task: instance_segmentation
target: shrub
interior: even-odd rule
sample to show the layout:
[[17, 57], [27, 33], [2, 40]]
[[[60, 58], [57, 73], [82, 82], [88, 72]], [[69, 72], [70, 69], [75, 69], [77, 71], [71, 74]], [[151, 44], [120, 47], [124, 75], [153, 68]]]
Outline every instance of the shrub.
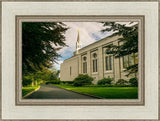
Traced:
[[37, 79], [38, 85], [41, 84], [43, 84], [44, 81], [41, 79]]
[[133, 79], [132, 77], [129, 81], [129, 82], [131, 85], [132, 86], [137, 87], [138, 85], [138, 80], [135, 76]]
[[74, 79], [73, 85], [79, 87], [77, 86], [91, 85], [93, 80], [93, 78], [87, 75], [80, 74], [79, 76]]
[[44, 83], [46, 84], [60, 84], [60, 81], [58, 80], [51, 80], [53, 81], [48, 81]]
[[96, 83], [99, 85], [110, 85], [113, 80], [114, 79], [108, 78], [104, 78], [100, 80]]
[[50, 73], [49, 76], [50, 76], [49, 80], [56, 80], [57, 78], [57, 77], [54, 73]]
[[61, 81], [62, 84], [70, 84], [70, 85], [74, 83], [73, 81]]
[[23, 76], [23, 78], [22, 83], [23, 87], [30, 86], [31, 85], [33, 80], [30, 78], [28, 77], [30, 76]]
[[127, 81], [123, 79], [119, 79], [116, 83], [116, 85], [128, 85], [128, 81]]
[[112, 87], [131, 87], [131, 85], [126, 84], [128, 85], [118, 85], [114, 84], [116, 85], [112, 85]]

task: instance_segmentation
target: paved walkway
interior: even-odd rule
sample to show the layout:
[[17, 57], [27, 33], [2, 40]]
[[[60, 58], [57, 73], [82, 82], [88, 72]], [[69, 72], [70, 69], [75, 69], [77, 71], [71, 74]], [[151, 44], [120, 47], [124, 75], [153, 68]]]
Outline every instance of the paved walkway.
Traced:
[[26, 99], [96, 99], [96, 98], [88, 96], [74, 92], [60, 88], [55, 86], [49, 85], [41, 85], [39, 90], [38, 90], [25, 98]]

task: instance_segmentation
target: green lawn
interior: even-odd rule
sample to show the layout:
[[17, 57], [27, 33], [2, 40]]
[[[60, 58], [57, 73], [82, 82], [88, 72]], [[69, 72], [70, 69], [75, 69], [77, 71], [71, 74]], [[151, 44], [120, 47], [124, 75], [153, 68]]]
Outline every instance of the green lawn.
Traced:
[[84, 93], [84, 94], [88, 94], [104, 98], [109, 99], [138, 99], [138, 88], [136, 87], [76, 87], [72, 86], [60, 85], [54, 85], [56, 86], [70, 90], [77, 92]]
[[38, 88], [40, 87], [38, 86], [34, 86], [32, 87], [22, 87], [22, 97], [23, 97], [27, 94], [33, 91]]

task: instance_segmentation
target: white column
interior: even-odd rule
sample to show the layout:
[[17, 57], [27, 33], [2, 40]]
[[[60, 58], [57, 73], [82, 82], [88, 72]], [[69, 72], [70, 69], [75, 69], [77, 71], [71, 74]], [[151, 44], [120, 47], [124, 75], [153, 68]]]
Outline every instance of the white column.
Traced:
[[87, 73], [90, 77], [91, 75], [91, 58], [90, 51], [88, 51], [87, 54]]
[[81, 55], [78, 55], [78, 65], [79, 69], [78, 67], [79, 71], [78, 69], [78, 74], [81, 74], [82, 72], [82, 62]]
[[[114, 73], [115, 82], [119, 79], [121, 78], [121, 59], [120, 58], [116, 58], [114, 57], [113, 65], [113, 69]], [[115, 42], [114, 45], [118, 45], [118, 42]]]
[[102, 79], [104, 74], [104, 73], [103, 70], [104, 72], [103, 68], [103, 64], [104, 66], [103, 61], [103, 53], [101, 45], [99, 48], [98, 46], [98, 80]]

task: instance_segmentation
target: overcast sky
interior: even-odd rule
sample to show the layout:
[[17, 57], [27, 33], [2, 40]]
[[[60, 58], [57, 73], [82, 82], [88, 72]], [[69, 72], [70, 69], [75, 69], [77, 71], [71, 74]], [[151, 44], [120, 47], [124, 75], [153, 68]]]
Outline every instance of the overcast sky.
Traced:
[[82, 44], [82, 47], [84, 47], [90, 44], [100, 40], [103, 38], [104, 38], [114, 33], [110, 32], [101, 32], [102, 28], [103, 30], [104, 28], [102, 23], [92, 22], [62, 22], [65, 24], [70, 28], [66, 31], [65, 35], [66, 39], [65, 43], [69, 46], [67, 47], [65, 47], [58, 51], [58, 52], [62, 57], [58, 59], [58, 64], [54, 64], [55, 68], [59, 70], [60, 69], [60, 65], [63, 61], [64, 60], [69, 58], [73, 56], [73, 52], [75, 51], [76, 47], [75, 47], [77, 39], [78, 31], [79, 29], [80, 40]]

